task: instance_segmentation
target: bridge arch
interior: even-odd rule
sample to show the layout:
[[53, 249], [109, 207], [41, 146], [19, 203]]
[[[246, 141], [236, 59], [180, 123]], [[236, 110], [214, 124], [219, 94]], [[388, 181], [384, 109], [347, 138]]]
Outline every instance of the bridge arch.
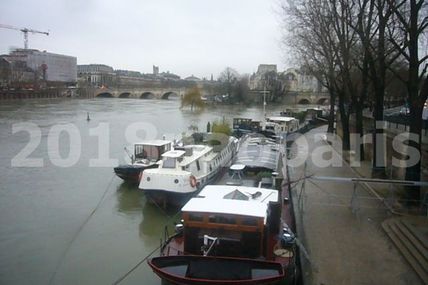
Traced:
[[129, 98], [131, 94], [130, 92], [124, 92], [120, 94], [119, 97], [120, 98]]
[[144, 92], [140, 97], [140, 99], [152, 99], [156, 98], [155, 94], [151, 92]]
[[177, 99], [175, 98], [179, 98], [179, 95], [175, 92], [169, 91], [171, 92], [167, 92], [162, 95], [161, 99], [165, 99], [166, 100], [172, 98]]
[[95, 96], [98, 98], [114, 98], [114, 97], [111, 93], [107, 92], [102, 92], [104, 93], [99, 93], [99, 94]]
[[328, 98], [321, 98], [317, 101], [317, 105], [323, 105], [327, 103], [328, 103]]
[[309, 100], [304, 98], [305, 99], [300, 99], [298, 102], [298, 104], [306, 105], [310, 104], [310, 101]]

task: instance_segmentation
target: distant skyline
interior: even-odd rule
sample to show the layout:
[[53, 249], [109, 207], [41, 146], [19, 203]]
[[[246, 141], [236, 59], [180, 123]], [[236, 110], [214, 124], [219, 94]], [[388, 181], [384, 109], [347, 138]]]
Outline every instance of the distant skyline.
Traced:
[[[0, 5], [0, 24], [16, 26], [51, 32], [49, 36], [29, 33], [29, 48], [69, 55], [77, 57], [78, 64], [88, 64], [93, 63], [110, 65], [115, 69], [125, 69], [138, 71], [151, 74], [153, 65], [159, 66], [160, 72], [172, 72], [183, 77], [193, 76], [210, 78], [212, 73], [215, 79], [228, 66], [234, 68], [241, 74], [256, 72], [258, 64], [277, 64], [279, 70], [283, 70], [286, 65], [283, 59], [285, 54], [280, 47], [281, 31], [280, 24], [276, 12], [281, 0], [237, 0], [229, 1], [223, 0], [211, 1], [189, 0], [174, 1], [170, 0], [124, 0], [120, 1], [78, 0], [71, 1], [61, 0], [30, 1], [18, 0], [1, 0]], [[18, 31], [0, 28], [0, 54], [7, 54], [11, 48], [23, 48], [23, 34]]]

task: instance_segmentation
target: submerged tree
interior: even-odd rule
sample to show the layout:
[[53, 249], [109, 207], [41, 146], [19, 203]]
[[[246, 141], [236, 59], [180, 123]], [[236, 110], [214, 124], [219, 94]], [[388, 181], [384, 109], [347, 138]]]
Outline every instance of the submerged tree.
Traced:
[[187, 91], [186, 93], [181, 99], [181, 108], [188, 106], [192, 107], [190, 108], [192, 112], [195, 106], [200, 109], [204, 108], [205, 104], [202, 98], [201, 92], [199, 88], [198, 87], [194, 87]]
[[212, 125], [212, 132], [215, 133], [221, 133], [230, 136], [232, 132], [232, 131], [229, 124], [227, 122], [223, 121], [214, 121]]

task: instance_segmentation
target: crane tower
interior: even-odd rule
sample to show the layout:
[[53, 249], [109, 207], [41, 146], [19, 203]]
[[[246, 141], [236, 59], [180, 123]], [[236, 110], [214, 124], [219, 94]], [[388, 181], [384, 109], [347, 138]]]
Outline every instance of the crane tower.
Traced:
[[0, 28], [10, 29], [15, 30], [21, 31], [24, 35], [24, 48], [27, 49], [28, 49], [28, 33], [33, 33], [33, 34], [37, 33], [44, 34], [48, 36], [49, 34], [49, 32], [38, 31], [33, 29], [25, 28], [20, 28], [8, 25], [0, 24]]

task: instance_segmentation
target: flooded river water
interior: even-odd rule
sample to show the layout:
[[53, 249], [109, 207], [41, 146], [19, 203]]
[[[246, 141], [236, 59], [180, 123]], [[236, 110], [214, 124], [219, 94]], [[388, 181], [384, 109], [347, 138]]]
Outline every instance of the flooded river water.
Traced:
[[[206, 108], [202, 113], [179, 109], [179, 100], [167, 100], [105, 99], [88, 100], [33, 100], [2, 103], [0, 109], [0, 284], [111, 284], [124, 274], [159, 245], [165, 225], [169, 225], [171, 233], [173, 222], [179, 220], [179, 216], [170, 217], [174, 213], [166, 213], [146, 202], [144, 196], [136, 187], [124, 183], [114, 175], [113, 166], [126, 160], [124, 146], [132, 147], [132, 140], [150, 138], [181, 138], [181, 133], [193, 125], [204, 131], [208, 122], [225, 119], [230, 122], [232, 117], [248, 117], [260, 120], [264, 113], [261, 109], [238, 106], [219, 106]], [[122, 284], [161, 284], [145, 262], [123, 280]], [[278, 114], [285, 106], [267, 107], [267, 114]], [[88, 111], [92, 120], [86, 121]]]

